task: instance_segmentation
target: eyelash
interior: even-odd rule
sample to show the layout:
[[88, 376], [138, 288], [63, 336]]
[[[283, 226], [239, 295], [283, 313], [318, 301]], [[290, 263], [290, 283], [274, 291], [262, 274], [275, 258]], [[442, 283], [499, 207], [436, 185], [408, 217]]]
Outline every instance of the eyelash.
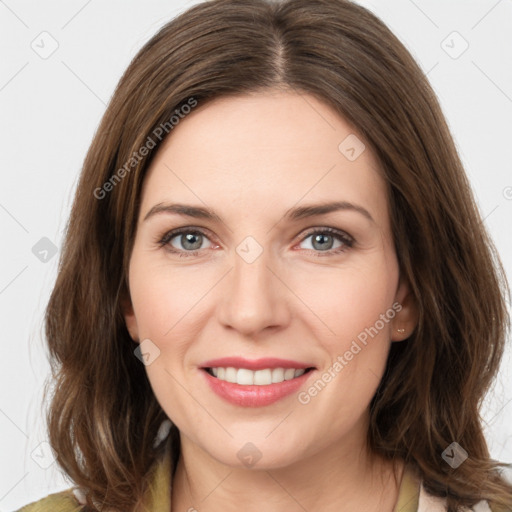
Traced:
[[[316, 257], [331, 256], [339, 254], [353, 247], [355, 240], [350, 236], [343, 232], [332, 228], [327, 227], [325, 228], [320, 228], [309, 231], [299, 242], [299, 244], [311, 236], [318, 234], [329, 234], [343, 243], [342, 247], [325, 251], [316, 251], [313, 249], [305, 249], [311, 251]], [[209, 239], [206, 233], [199, 229], [191, 227], [186, 227], [166, 232], [162, 237], [158, 239], [158, 245], [166, 248], [169, 252], [180, 255], [180, 257], [197, 257], [202, 249], [191, 251], [184, 251], [176, 249], [170, 245], [170, 241], [175, 237], [181, 234], [185, 234], [201, 235]]]

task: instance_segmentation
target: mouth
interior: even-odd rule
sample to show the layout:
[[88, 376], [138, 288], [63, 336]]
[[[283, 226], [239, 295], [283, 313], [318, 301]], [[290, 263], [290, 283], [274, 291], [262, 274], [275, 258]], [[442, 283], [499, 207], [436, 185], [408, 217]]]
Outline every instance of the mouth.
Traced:
[[309, 372], [315, 369], [314, 367], [302, 368], [285, 368], [281, 367], [271, 368], [265, 368], [257, 370], [253, 370], [245, 368], [225, 367], [206, 367], [202, 369], [212, 377], [225, 382], [236, 384], [243, 386], [266, 386], [296, 379]]
[[[313, 378], [316, 368], [296, 362], [280, 360], [279, 363], [267, 359], [265, 363], [261, 360], [257, 362], [234, 363], [233, 359], [228, 361], [232, 364], [237, 364], [237, 366], [219, 366], [228, 363], [226, 359], [222, 362], [211, 363], [200, 368], [200, 373], [202, 373], [210, 390], [225, 401], [238, 407], [264, 407], [275, 403], [298, 392], [300, 388], [306, 386], [308, 381]], [[251, 365], [257, 368], [251, 369], [240, 367], [244, 365]]]

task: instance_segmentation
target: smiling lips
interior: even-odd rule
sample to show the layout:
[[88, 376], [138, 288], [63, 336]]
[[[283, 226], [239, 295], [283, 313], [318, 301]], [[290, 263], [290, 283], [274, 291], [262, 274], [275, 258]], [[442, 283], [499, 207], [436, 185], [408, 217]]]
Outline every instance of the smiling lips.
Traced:
[[269, 405], [294, 392], [306, 381], [314, 367], [295, 361], [272, 358], [267, 358], [250, 361], [242, 358], [230, 357], [208, 361], [203, 364], [201, 368], [211, 389], [218, 395], [234, 405], [250, 407], [256, 407]]

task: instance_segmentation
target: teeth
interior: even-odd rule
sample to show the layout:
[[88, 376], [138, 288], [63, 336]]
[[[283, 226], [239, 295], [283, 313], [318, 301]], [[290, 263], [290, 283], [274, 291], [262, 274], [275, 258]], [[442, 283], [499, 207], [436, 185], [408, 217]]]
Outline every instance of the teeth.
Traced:
[[278, 383], [298, 377], [305, 373], [305, 369], [281, 368], [265, 369], [254, 371], [242, 368], [238, 369], [231, 367], [224, 368], [219, 366], [218, 368], [211, 368], [213, 375], [221, 380], [242, 385], [266, 385]]

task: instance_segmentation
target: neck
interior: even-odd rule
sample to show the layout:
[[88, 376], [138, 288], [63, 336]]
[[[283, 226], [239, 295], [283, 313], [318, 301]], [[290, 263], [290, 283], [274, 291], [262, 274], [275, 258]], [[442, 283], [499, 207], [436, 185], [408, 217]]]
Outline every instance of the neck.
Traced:
[[396, 503], [404, 467], [403, 463], [399, 463], [396, 482], [394, 477], [392, 463], [362, 448], [356, 450], [341, 444], [335, 447], [330, 446], [310, 457], [303, 459], [285, 467], [264, 469], [231, 467], [216, 461], [185, 437], [181, 436], [181, 452], [172, 485], [172, 510], [195, 510], [203, 512], [239, 512], [241, 505], [246, 512], [261, 512], [263, 503], [265, 512], [282, 512], [312, 510], [320, 512], [345, 512], [359, 510], [370, 512], [392, 512]]

